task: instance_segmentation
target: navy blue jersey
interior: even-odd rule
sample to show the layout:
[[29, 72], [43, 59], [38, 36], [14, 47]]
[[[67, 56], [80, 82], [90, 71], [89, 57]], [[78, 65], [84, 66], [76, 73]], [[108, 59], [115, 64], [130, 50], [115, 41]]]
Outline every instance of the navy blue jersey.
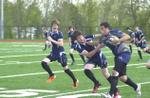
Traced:
[[141, 31], [137, 31], [139, 32], [135, 32], [135, 38], [138, 40], [136, 41], [140, 41], [144, 36], [144, 33]]
[[92, 36], [87, 36], [85, 37], [86, 41], [84, 44], [77, 43], [77, 45], [76, 50], [80, 53], [82, 53], [85, 49], [88, 53], [89, 52], [95, 49], [96, 47], [92, 45], [89, 45], [88, 42], [93, 40], [94, 39], [94, 35], [90, 35]]
[[142, 48], [142, 49], [147, 47], [146, 41], [144, 37], [144, 33], [141, 31], [137, 31], [139, 32], [135, 32], [135, 45], [138, 47]]
[[87, 42], [90, 41], [91, 41], [95, 39], [95, 35], [89, 35], [85, 36], [85, 38]]
[[[52, 42], [52, 53], [57, 54], [55, 55], [62, 53], [60, 52], [64, 52], [64, 47], [62, 46], [60, 46]], [[56, 41], [60, 40], [58, 39], [63, 39], [63, 35], [62, 32], [51, 32], [50, 31], [49, 36], [53, 37], [51, 38], [54, 39]]]
[[68, 38], [72, 39], [71, 40], [71, 44], [74, 44], [73, 35], [74, 32], [70, 32], [72, 31], [68, 32]]
[[121, 43], [117, 45], [112, 44], [112, 42], [110, 40], [111, 37], [114, 36], [118, 37], [119, 38], [123, 37], [123, 32], [122, 32], [118, 29], [114, 29], [110, 31], [108, 35], [104, 36], [103, 34], [100, 39], [100, 43], [102, 43], [106, 46], [109, 47], [112, 52], [115, 56], [117, 56], [122, 53], [125, 52], [130, 52], [130, 51], [127, 46], [123, 43]]
[[132, 39], [135, 38], [135, 32], [131, 31], [128, 31], [128, 34]]
[[[96, 68], [97, 65], [102, 68], [102, 69], [107, 67], [107, 62], [106, 58], [102, 52], [100, 51], [98, 51], [95, 55], [89, 58], [90, 57], [87, 57], [88, 59], [86, 63], [86, 64], [91, 63], [89, 64], [94, 64]], [[77, 50], [80, 54], [81, 53], [84, 51], [90, 52], [94, 50], [96, 47], [96, 46], [88, 44], [88, 42], [92, 41], [95, 37], [94, 35], [90, 36], [86, 36], [86, 38], [85, 36], [86, 42], [83, 44], [78, 43], [77, 46]]]

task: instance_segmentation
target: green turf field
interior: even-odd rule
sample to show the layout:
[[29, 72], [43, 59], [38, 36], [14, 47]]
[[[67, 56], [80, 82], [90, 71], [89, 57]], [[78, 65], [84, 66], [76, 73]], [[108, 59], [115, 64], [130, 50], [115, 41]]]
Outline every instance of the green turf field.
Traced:
[[[109, 87], [109, 85], [105, 78], [102, 75], [99, 69], [99, 68], [93, 70], [93, 71], [97, 78], [101, 83], [102, 85], [98, 92], [99, 93], [93, 94], [91, 92], [92, 87], [93, 89], [93, 85], [91, 81], [84, 75], [83, 70], [83, 63], [76, 51], [75, 53], [76, 65], [74, 66], [70, 66], [76, 76], [79, 80], [80, 81], [79, 86], [78, 88], [72, 88], [72, 82], [70, 78], [64, 73], [62, 67], [56, 62], [54, 62], [50, 64], [51, 68], [55, 71], [57, 77], [55, 81], [50, 84], [46, 82], [48, 75], [42, 68], [40, 64], [40, 62], [48, 53], [49, 55], [49, 50], [43, 52], [42, 49], [44, 45], [44, 43], [26, 43], [18, 42], [2, 43], [1, 41], [0, 46], [0, 98], [21, 98], [21, 96], [24, 98], [82, 98], [100, 98], [100, 93], [102, 93], [108, 91]], [[142, 61], [138, 61], [138, 57], [137, 52], [135, 47], [134, 46], [134, 51], [132, 55], [132, 60], [131, 60], [129, 65], [128, 66], [128, 75], [135, 81], [142, 84], [142, 97], [140, 98], [150, 98], [150, 79], [149, 74], [150, 76], [150, 70], [146, 69], [144, 65], [150, 57], [149, 55], [143, 53], [144, 60]], [[133, 89], [120, 82], [119, 85], [121, 94], [123, 97], [121, 98], [136, 98], [136, 94], [133, 90]], [[104, 48], [103, 52], [106, 56], [109, 62], [109, 67], [110, 71], [112, 70], [113, 62], [113, 58], [112, 53], [108, 50], [110, 49]], [[67, 55], [68, 55], [69, 49], [69, 48], [66, 44], [65, 48]], [[72, 62], [68, 56], [69, 61], [68, 60], [68, 64]]]

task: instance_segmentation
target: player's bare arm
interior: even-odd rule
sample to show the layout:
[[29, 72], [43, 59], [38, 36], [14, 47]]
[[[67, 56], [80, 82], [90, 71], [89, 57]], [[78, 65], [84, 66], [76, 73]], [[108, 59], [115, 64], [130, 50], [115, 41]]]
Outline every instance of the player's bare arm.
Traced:
[[100, 52], [101, 45], [99, 44], [93, 51], [89, 52], [88, 52], [85, 50], [82, 51], [81, 55], [83, 55], [90, 58], [91, 57], [95, 55], [99, 50]]
[[63, 39], [58, 39], [60, 40], [56, 41], [52, 38], [51, 38], [49, 35], [48, 40], [60, 46], [63, 46]]

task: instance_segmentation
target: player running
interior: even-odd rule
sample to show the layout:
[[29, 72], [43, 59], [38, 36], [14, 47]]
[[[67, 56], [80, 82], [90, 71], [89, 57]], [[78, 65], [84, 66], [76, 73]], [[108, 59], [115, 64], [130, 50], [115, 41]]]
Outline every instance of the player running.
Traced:
[[[75, 64], [75, 60], [73, 54], [74, 50], [76, 50], [76, 48], [77, 42], [73, 39], [72, 35], [73, 36], [74, 31], [74, 27], [73, 26], [69, 26], [68, 36], [69, 40], [70, 50], [69, 56], [70, 55], [72, 61], [71, 65], [74, 65]], [[85, 56], [81, 55], [80, 56], [85, 64], [85, 62], [86, 62], [84, 57]]]
[[146, 53], [150, 54], [149, 50], [148, 52], [148, 47], [146, 41], [143, 31], [138, 27], [136, 27], [135, 30], [136, 30], [135, 37], [135, 43], [138, 48], [139, 46], [139, 51], [141, 51], [141, 50], [145, 52]]
[[115, 65], [112, 72], [112, 77], [116, 80], [113, 86], [112, 85], [108, 94], [104, 94], [102, 95], [106, 98], [116, 98], [114, 97], [113, 97], [115, 93], [117, 88], [116, 87], [118, 83], [118, 78], [123, 82], [130, 86], [137, 92], [137, 96], [141, 96], [141, 85], [134, 82], [128, 77], [126, 73], [127, 65], [129, 62], [131, 57], [131, 53], [127, 46], [126, 47], [125, 42], [129, 40], [130, 38], [130, 36], [124, 33], [117, 29], [112, 30], [110, 26], [107, 22], [103, 22], [100, 24], [100, 28], [102, 35], [100, 39], [100, 44], [106, 46], [111, 50], [115, 57], [114, 59]]
[[[78, 42], [77, 47], [77, 51], [82, 55], [86, 56], [88, 59], [89, 60], [85, 63], [84, 68], [84, 72], [87, 77], [94, 83], [93, 91], [92, 91], [93, 93], [97, 92], [98, 89], [101, 85], [98, 80], [97, 80], [92, 72], [92, 69], [97, 66], [99, 66], [101, 68], [102, 72], [105, 77], [109, 82], [112, 85], [114, 81], [113, 80], [112, 76], [109, 73], [107, 66], [107, 61], [104, 55], [100, 49], [101, 47], [101, 45], [93, 45], [93, 40], [101, 34], [97, 35], [98, 34], [94, 35], [86, 36], [84, 37], [80, 31], [75, 31], [73, 36], [77, 41]], [[120, 95], [117, 92], [115, 95], [116, 97]]]
[[73, 81], [73, 87], [77, 87], [78, 85], [78, 81], [72, 72], [68, 67], [67, 64], [67, 58], [64, 50], [63, 43], [63, 36], [62, 32], [59, 31], [59, 26], [60, 24], [58, 20], [53, 20], [51, 23], [51, 27], [52, 31], [50, 33], [48, 37], [48, 40], [51, 41], [52, 45], [52, 50], [50, 54], [51, 55], [49, 55], [45, 58], [42, 60], [41, 64], [44, 70], [48, 72], [49, 76], [48, 80], [46, 81], [49, 83], [51, 83], [56, 77], [49, 66], [48, 65], [50, 62], [57, 61], [60, 63], [63, 68], [65, 73], [70, 76]]

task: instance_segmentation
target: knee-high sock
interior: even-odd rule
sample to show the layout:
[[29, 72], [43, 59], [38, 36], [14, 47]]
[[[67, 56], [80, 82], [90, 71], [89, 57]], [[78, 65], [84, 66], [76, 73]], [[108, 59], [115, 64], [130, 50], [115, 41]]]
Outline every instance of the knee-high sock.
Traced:
[[114, 95], [117, 90], [118, 79], [119, 78], [115, 76], [111, 76], [111, 85], [109, 93], [111, 96]]
[[52, 71], [46, 62], [42, 61], [41, 64], [44, 70], [48, 72], [49, 76], [53, 76], [54, 75]]
[[77, 80], [74, 75], [72, 71], [70, 69], [66, 69], [65, 72], [67, 74], [71, 77], [73, 81], [76, 81]]
[[72, 60], [72, 62], [76, 62], [75, 61], [74, 57], [72, 53], [69, 54]]
[[142, 54], [143, 53], [139, 50], [138, 49], [138, 54], [141, 60], [142, 58], [143, 60]]
[[135, 90], [137, 89], [137, 84], [135, 83], [128, 77], [126, 82], [125, 83], [130, 86]]
[[132, 54], [132, 45], [129, 45], [129, 47]]
[[85, 68], [84, 72], [87, 77], [92, 81], [93, 81], [94, 85], [95, 84], [99, 83], [96, 79], [92, 72], [90, 70], [86, 69]]
[[81, 58], [84, 63], [86, 62], [86, 61], [83, 55], [80, 55]]

